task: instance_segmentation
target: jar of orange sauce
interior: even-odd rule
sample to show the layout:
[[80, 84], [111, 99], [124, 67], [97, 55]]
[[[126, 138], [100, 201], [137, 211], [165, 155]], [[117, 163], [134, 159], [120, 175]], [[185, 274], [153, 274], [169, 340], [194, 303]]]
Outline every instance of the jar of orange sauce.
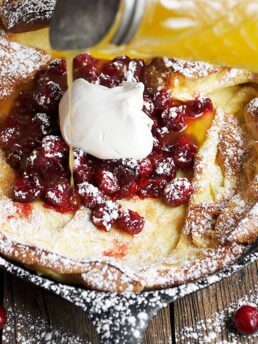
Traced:
[[140, 57], [148, 57], [160, 55], [204, 60], [210, 62], [245, 67], [258, 71], [258, 0], [122, 0], [115, 23], [110, 31], [101, 43], [91, 49], [92, 53], [100, 55], [109, 55], [128, 54]]

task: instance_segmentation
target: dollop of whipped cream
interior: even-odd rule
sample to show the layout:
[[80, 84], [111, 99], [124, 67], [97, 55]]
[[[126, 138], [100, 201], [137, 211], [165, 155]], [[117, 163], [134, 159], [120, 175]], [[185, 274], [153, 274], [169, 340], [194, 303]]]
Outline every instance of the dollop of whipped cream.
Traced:
[[112, 88], [108, 88], [101, 85], [92, 84], [81, 78], [74, 81], [71, 92], [71, 115], [69, 115], [69, 95], [67, 90], [61, 100], [59, 107], [60, 126], [63, 137], [68, 144], [81, 149], [90, 154], [100, 159], [117, 159], [126, 158], [143, 159], [151, 153], [153, 146], [153, 137], [151, 131], [153, 121], [142, 111], [144, 86], [142, 83], [125, 82], [120, 86]]

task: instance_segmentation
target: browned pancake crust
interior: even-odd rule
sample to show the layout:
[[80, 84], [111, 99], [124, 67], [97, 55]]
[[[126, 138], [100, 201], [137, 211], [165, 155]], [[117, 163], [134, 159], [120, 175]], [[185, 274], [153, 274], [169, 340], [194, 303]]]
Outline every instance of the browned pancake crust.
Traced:
[[[75, 260], [35, 246], [22, 244], [0, 233], [0, 253], [9, 258], [47, 275], [66, 282], [82, 284], [92, 288], [111, 291], [123, 291], [127, 290], [138, 292], [144, 289], [166, 287], [197, 279], [221, 269], [234, 261], [243, 254], [246, 248], [245, 244], [257, 238], [257, 169], [247, 178], [244, 167], [251, 161], [256, 161], [257, 145], [254, 141], [258, 132], [252, 130], [257, 126], [256, 110], [251, 112], [249, 105], [245, 116], [247, 124], [241, 123], [231, 115], [218, 110], [206, 140], [197, 156], [194, 174], [194, 193], [190, 202], [183, 233], [178, 243], [178, 247], [185, 241], [191, 249], [191, 257], [184, 251], [176, 257], [168, 256], [159, 261], [136, 272], [115, 258], [101, 257], [97, 259]], [[224, 87], [256, 80], [256, 76], [248, 72], [236, 70], [233, 74], [229, 68], [222, 68], [199, 62], [195, 63], [174, 59], [159, 58], [151, 61], [145, 75], [145, 80], [149, 88], [170, 85], [174, 97], [196, 96], [196, 92], [202, 94], [207, 94]], [[39, 68], [50, 60], [50, 57], [37, 50], [22, 47], [2, 38], [0, 44], [4, 58], [0, 68], [2, 79], [0, 83], [0, 95], [2, 99], [9, 96], [18, 85], [30, 79]], [[225, 185], [220, 187], [219, 191], [206, 200], [205, 171], [214, 165], [218, 165], [223, 176]], [[13, 53], [23, 57], [18, 60], [16, 72], [23, 68], [24, 73], [17, 72], [9, 79], [7, 71]], [[245, 200], [248, 205], [241, 213], [234, 208], [237, 197]], [[227, 224], [228, 214], [232, 214], [234, 221], [234, 227]], [[11, 170], [1, 174], [5, 182], [12, 174]], [[24, 69], [24, 58], [35, 62], [28, 67]], [[215, 160], [209, 160], [213, 153]]]
[[48, 26], [53, 13], [56, 0], [3, 0], [2, 6], [0, 6], [0, 19], [5, 30], [13, 32], [22, 32], [34, 30], [42, 28]]

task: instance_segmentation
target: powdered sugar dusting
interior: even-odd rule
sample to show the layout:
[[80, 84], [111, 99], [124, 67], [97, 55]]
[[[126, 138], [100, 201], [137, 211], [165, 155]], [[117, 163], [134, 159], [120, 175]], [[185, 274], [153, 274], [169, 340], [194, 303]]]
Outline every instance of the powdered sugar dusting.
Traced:
[[46, 24], [51, 19], [53, 12], [55, 6], [56, 0], [32, 0], [12, 1], [8, 1], [4, 0], [4, 4], [0, 10], [0, 16], [4, 25], [6, 29], [10, 30], [14, 29], [18, 25], [22, 25], [20, 24], [26, 25], [38, 23], [36, 24]]
[[12, 341], [14, 333], [14, 328], [16, 328], [16, 338], [18, 343], [23, 344], [31, 344], [33, 339], [33, 343], [56, 344], [91, 344], [87, 341], [79, 335], [75, 334], [70, 330], [61, 326], [50, 326], [47, 320], [44, 319], [43, 316], [37, 316], [33, 315], [25, 309], [21, 310], [18, 305], [14, 304], [10, 304], [10, 302], [7, 298], [5, 301], [7, 305], [8, 321], [3, 331], [2, 340], [7, 343]]
[[230, 267], [225, 271], [196, 282], [168, 289], [145, 292], [140, 294], [130, 293], [126, 293], [122, 294], [99, 292], [91, 290], [86, 290], [76, 287], [61, 284], [33, 274], [7, 261], [0, 257], [0, 266], [12, 273], [48, 290], [53, 292], [85, 310], [93, 322], [105, 343], [113, 344], [122, 343], [128, 343], [127, 339], [133, 337], [139, 339], [143, 336], [143, 332], [147, 325], [148, 321], [156, 314], [158, 310], [166, 306], [168, 303], [195, 291], [206, 287], [211, 284], [219, 281], [223, 278], [242, 268], [242, 267], [258, 258], [258, 253], [250, 253], [239, 262]]
[[10, 95], [13, 91], [15, 87], [22, 83], [27, 81], [32, 75], [50, 60], [50, 56], [46, 55], [42, 51], [31, 48], [25, 47], [17, 43], [9, 41], [3, 37], [0, 37], [0, 82], [1, 86], [0, 91], [0, 100], [1, 100]]
[[217, 72], [222, 67], [215, 66], [210, 64], [206, 62], [196, 61], [189, 61], [181, 59], [175, 59], [177, 58], [170, 59], [166, 57], [163, 58], [166, 67], [170, 68], [175, 72], [177, 72], [188, 78], [200, 78], [205, 77], [212, 73]]
[[255, 98], [251, 100], [248, 104], [246, 108], [246, 111], [249, 112], [254, 113], [258, 112], [258, 98]]
[[[192, 343], [192, 339], [197, 340], [199, 344], [207, 344], [211, 343], [226, 344], [239, 344], [239, 335], [235, 332], [229, 329], [229, 321], [231, 318], [233, 313], [240, 307], [247, 304], [251, 305], [256, 306], [258, 305], [258, 295], [252, 291], [257, 290], [258, 286], [257, 284], [246, 295], [237, 301], [231, 304], [225, 309], [220, 312], [215, 312], [210, 319], [198, 319], [194, 325], [195, 326], [186, 326], [181, 329], [180, 332], [176, 332], [176, 339], [179, 343], [184, 342], [186, 343], [188, 339], [190, 344]], [[254, 344], [258, 340], [258, 333], [257, 333], [250, 337], [250, 343], [252, 339]], [[226, 333], [228, 340], [221, 340], [221, 333]]]

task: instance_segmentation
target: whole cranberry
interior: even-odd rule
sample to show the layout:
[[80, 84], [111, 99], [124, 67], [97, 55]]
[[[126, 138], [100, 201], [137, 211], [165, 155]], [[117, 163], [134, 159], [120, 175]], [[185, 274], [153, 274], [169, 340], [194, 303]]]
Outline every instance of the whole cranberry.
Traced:
[[52, 81], [56, 83], [60, 86], [63, 91], [67, 88], [67, 74], [66, 61], [63, 59], [54, 59], [47, 67], [42, 70], [39, 71], [37, 75], [37, 85], [39, 86], [43, 86], [49, 82], [50, 81]]
[[117, 166], [115, 166], [114, 171], [118, 178], [119, 184], [122, 185], [126, 185], [131, 182], [135, 180], [139, 175], [139, 171], [140, 167], [138, 161], [132, 158], [125, 158], [117, 161]]
[[145, 62], [141, 59], [135, 58], [131, 60], [128, 65], [127, 70], [124, 75], [124, 80], [130, 82], [138, 82], [142, 80], [142, 78], [144, 70]]
[[150, 159], [148, 158], [146, 158], [140, 161], [140, 165], [139, 172], [140, 176], [147, 176], [151, 174], [153, 170], [153, 165]]
[[166, 158], [158, 160], [155, 165], [155, 174], [157, 174], [159, 176], [170, 178], [172, 178], [171, 179], [175, 177], [177, 169], [173, 159], [172, 157], [166, 157]]
[[45, 188], [44, 186], [43, 196], [46, 201], [51, 204], [57, 207], [60, 207], [68, 202], [69, 194], [71, 190], [71, 188], [68, 179], [62, 178], [58, 179], [54, 179], [46, 183]]
[[152, 177], [145, 180], [141, 189], [138, 193], [139, 197], [143, 198], [150, 197], [155, 198], [159, 197], [162, 193], [163, 190], [167, 183], [167, 179], [163, 177], [157, 176], [156, 177]]
[[5, 155], [6, 156], [6, 160], [11, 167], [17, 170], [23, 170], [23, 163], [27, 155], [30, 155], [33, 149], [37, 147], [37, 146], [41, 143], [28, 137], [24, 137], [24, 138], [19, 140], [19, 143], [14, 143], [11, 147], [10, 149], [6, 150]]
[[144, 218], [140, 216], [137, 212], [131, 210], [127, 210], [121, 212], [117, 221], [117, 224], [118, 228], [123, 230], [130, 234], [134, 235], [140, 233], [143, 229], [145, 222]]
[[121, 61], [109, 61], [111, 62], [107, 62], [102, 68], [102, 71], [103, 73], [112, 77], [121, 77], [123, 73], [124, 67], [124, 63]]
[[154, 99], [155, 109], [161, 112], [167, 109], [171, 106], [172, 101], [171, 96], [168, 90], [164, 89], [161, 90], [156, 92], [154, 96]]
[[0, 330], [2, 330], [6, 324], [7, 322], [7, 314], [6, 309], [2, 306], [0, 306]]
[[5, 149], [12, 146], [17, 138], [19, 137], [21, 133], [19, 125], [14, 125], [12, 126], [5, 126], [0, 133], [0, 147], [4, 148]]
[[74, 59], [73, 63], [74, 65], [74, 69], [81, 68], [79, 67], [89, 65], [93, 65], [95, 64], [97, 60], [88, 53], [82, 53], [84, 54], [77, 55]]
[[146, 114], [150, 117], [152, 117], [154, 113], [155, 109], [154, 104], [150, 96], [146, 94], [143, 97], [144, 101], [143, 106], [143, 112], [145, 112], [145, 114]]
[[108, 195], [114, 194], [116, 192], [120, 189], [117, 178], [111, 171], [106, 170], [102, 168], [99, 168], [96, 174], [96, 178], [99, 188], [103, 191]]
[[66, 61], [63, 59], [55, 59], [49, 64], [48, 69], [48, 71], [51, 73], [58, 75], [62, 75], [66, 74], [67, 70]]
[[117, 75], [111, 76], [107, 74], [103, 73], [101, 73], [99, 77], [99, 83], [103, 86], [110, 88], [116, 87], [117, 86], [121, 84], [121, 77]]
[[31, 202], [40, 197], [42, 193], [43, 188], [42, 183], [39, 177], [35, 174], [31, 175], [25, 173], [23, 176], [17, 179], [13, 190], [13, 198], [15, 201], [22, 202]]
[[152, 131], [154, 138], [154, 147], [159, 148], [159, 149], [166, 145], [166, 143], [168, 136], [170, 132], [170, 131], [167, 126], [158, 126], [160, 127], [153, 128]]
[[173, 157], [176, 165], [179, 168], [185, 169], [193, 166], [194, 162], [194, 158], [197, 151], [197, 147], [192, 137], [188, 135], [184, 134], [185, 135], [180, 135], [174, 142], [174, 148], [172, 152]]
[[212, 101], [208, 98], [199, 98], [197, 99], [192, 101], [188, 101], [186, 105], [186, 112], [187, 116], [192, 117], [198, 117], [203, 113], [207, 111], [211, 111], [213, 110], [213, 106]]
[[44, 152], [44, 155], [49, 158], [63, 158], [68, 152], [68, 146], [63, 139], [64, 138], [54, 135], [47, 135], [42, 141], [42, 148]]
[[115, 202], [109, 200], [104, 203], [100, 205], [97, 205], [92, 212], [92, 221], [95, 225], [101, 229], [108, 231], [112, 228], [112, 226], [118, 218], [119, 216], [119, 205]]
[[171, 130], [177, 132], [181, 131], [185, 129], [187, 125], [187, 119], [185, 113], [185, 107], [183, 104], [182, 106], [174, 107], [169, 108], [162, 112], [161, 116], [163, 124], [169, 128]]
[[87, 182], [83, 182], [81, 183], [80, 183], [76, 186], [79, 194], [81, 196], [82, 204], [87, 207], [87, 208], [92, 209], [98, 205], [105, 203], [106, 197], [103, 192], [93, 185]]
[[33, 91], [29, 91], [27, 90], [21, 92], [16, 99], [14, 105], [14, 111], [17, 116], [17, 114], [24, 115], [19, 117], [22, 118], [25, 114], [25, 116], [33, 113], [34, 110], [33, 105]]
[[121, 55], [121, 56], [116, 57], [112, 60], [113, 62], [120, 61], [118, 62], [123, 62], [123, 64], [127, 66], [129, 64], [130, 60], [130, 59], [129, 57], [125, 55]]
[[35, 110], [42, 112], [57, 111], [59, 103], [62, 97], [63, 93], [63, 92], [58, 84], [52, 81], [49, 81], [48, 83], [42, 86], [37, 90], [34, 92], [33, 97], [33, 101]]
[[193, 188], [190, 182], [187, 178], [175, 178], [175, 179], [170, 182], [170, 183], [165, 186], [163, 193], [164, 197], [164, 201], [170, 206], [175, 207], [177, 207], [187, 202], [189, 199], [193, 191]]
[[73, 175], [75, 183], [76, 184], [82, 183], [85, 182], [89, 182], [93, 179], [94, 173], [94, 169], [86, 163], [83, 163], [73, 169]]
[[45, 113], [36, 113], [32, 118], [30, 127], [34, 135], [33, 134], [34, 138], [36, 136], [39, 140], [42, 136], [43, 137], [50, 134], [52, 129], [51, 117]]
[[248, 305], [244, 305], [237, 310], [234, 315], [233, 320], [234, 327], [235, 327], [237, 331], [243, 334], [250, 335], [254, 333], [258, 330], [258, 309], [255, 307]]
[[78, 75], [76, 75], [76, 78], [83, 78], [89, 82], [90, 83], [96, 83], [99, 77], [101, 72], [100, 71], [97, 67], [93, 66], [87, 66], [87, 65], [81, 67], [78, 73]]

